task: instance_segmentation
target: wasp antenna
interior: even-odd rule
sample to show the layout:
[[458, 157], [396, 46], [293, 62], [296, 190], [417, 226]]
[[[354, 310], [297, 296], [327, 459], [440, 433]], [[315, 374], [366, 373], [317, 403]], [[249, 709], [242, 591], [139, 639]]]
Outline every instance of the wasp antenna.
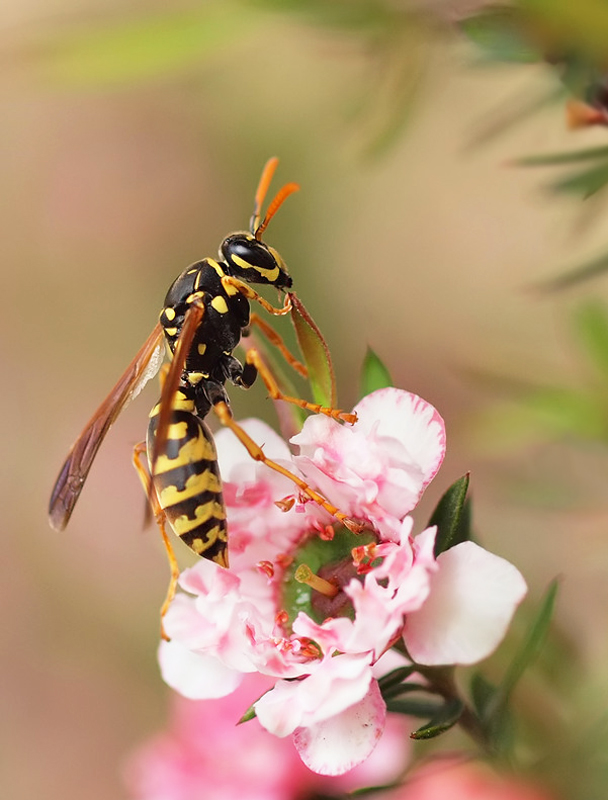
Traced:
[[260, 240], [263, 233], [272, 218], [276, 213], [287, 197], [301, 188], [298, 183], [288, 183], [281, 188], [268, 207], [266, 215], [264, 219], [253, 232], [256, 239]]
[[250, 228], [251, 233], [255, 234], [256, 228], [259, 226], [261, 209], [271, 182], [279, 162], [278, 157], [271, 157], [264, 166], [256, 192], [255, 196], [253, 213], [251, 217]]

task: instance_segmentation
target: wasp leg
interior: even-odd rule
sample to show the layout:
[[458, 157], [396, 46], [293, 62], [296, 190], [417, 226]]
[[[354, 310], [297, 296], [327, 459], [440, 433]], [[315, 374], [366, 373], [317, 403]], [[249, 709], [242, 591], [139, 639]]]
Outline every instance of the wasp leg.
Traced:
[[257, 314], [253, 312], [250, 318], [250, 324], [257, 326], [267, 339], [271, 345], [278, 349], [285, 360], [292, 368], [305, 378], [308, 378], [308, 371], [305, 365], [296, 359], [286, 346], [281, 336], [264, 320]]
[[163, 619], [171, 603], [175, 596], [180, 572], [175, 554], [165, 527], [166, 516], [158, 501], [150, 474], [142, 462], [143, 457], [147, 459], [147, 450], [145, 442], [140, 442], [134, 447], [132, 461], [142, 484], [147, 497], [151, 504], [155, 519], [161, 534], [168, 558], [170, 569], [170, 581], [166, 596], [160, 611], [161, 623], [161, 637], [165, 640], [170, 640], [164, 629]]
[[292, 306], [291, 300], [287, 294], [285, 297], [285, 301], [282, 307], [278, 308], [274, 307], [267, 301], [248, 284], [234, 277], [224, 275], [221, 279], [221, 283], [228, 295], [233, 295], [237, 292], [241, 293], [248, 299], [257, 302], [270, 314], [274, 316], [282, 316], [290, 313]]
[[254, 366], [264, 382], [270, 397], [274, 400], [282, 400], [298, 406], [303, 409], [317, 413], [323, 414], [337, 420], [341, 420], [353, 424], [358, 420], [356, 414], [345, 412], [341, 410], [322, 406], [320, 404], [312, 403], [302, 399], [286, 395], [281, 391], [272, 373], [264, 363], [258, 351], [252, 348], [246, 352], [246, 365], [250, 365]]
[[244, 446], [253, 459], [263, 463], [270, 468], [288, 478], [297, 485], [301, 492], [318, 504], [350, 530], [355, 533], [360, 533], [364, 527], [349, 518], [308, 485], [304, 480], [279, 464], [266, 457], [262, 449], [233, 418], [230, 410], [224, 401], [220, 401], [214, 404], [213, 408], [221, 423], [230, 429]]

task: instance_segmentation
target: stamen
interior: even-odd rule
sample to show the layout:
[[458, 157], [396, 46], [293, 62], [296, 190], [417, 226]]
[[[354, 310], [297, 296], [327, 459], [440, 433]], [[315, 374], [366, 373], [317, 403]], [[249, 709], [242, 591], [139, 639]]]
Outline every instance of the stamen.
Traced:
[[286, 512], [290, 510], [294, 505], [296, 501], [294, 495], [288, 496], [276, 501], [274, 503], [281, 511]]
[[296, 581], [308, 585], [314, 590], [327, 597], [332, 598], [338, 594], [339, 588], [334, 584], [314, 574], [310, 568], [306, 564], [302, 564], [297, 569], [294, 576]]
[[257, 563], [257, 568], [262, 572], [270, 579], [274, 577], [274, 565], [269, 560], [263, 560]]

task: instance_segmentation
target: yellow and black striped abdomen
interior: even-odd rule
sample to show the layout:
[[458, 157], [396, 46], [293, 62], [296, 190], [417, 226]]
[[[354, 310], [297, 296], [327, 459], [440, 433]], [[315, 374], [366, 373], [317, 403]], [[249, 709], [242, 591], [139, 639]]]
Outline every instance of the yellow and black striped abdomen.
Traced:
[[[202, 419], [196, 415], [193, 402], [179, 389], [173, 401], [171, 419], [164, 451], [158, 458], [152, 476], [159, 502], [173, 530], [194, 552], [219, 564], [224, 567], [228, 566], [226, 515], [216, 451], [211, 433]], [[158, 420], [159, 405], [151, 411], [148, 431], [147, 448], [149, 455]]]

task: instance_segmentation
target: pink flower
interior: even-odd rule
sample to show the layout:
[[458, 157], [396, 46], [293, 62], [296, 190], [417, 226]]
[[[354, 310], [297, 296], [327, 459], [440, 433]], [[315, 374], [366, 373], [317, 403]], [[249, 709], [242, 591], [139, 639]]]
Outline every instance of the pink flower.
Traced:
[[125, 775], [130, 797], [134, 800], [240, 800], [303, 800], [321, 793], [336, 794], [365, 786], [393, 782], [404, 768], [408, 757], [407, 720], [393, 714], [372, 760], [347, 775], [337, 778], [321, 777], [307, 769], [288, 740], [276, 738], [263, 729], [255, 719], [245, 724], [237, 724], [245, 708], [273, 683], [260, 675], [249, 675], [233, 694], [219, 700], [191, 701], [175, 696], [169, 728], [143, 745], [129, 760]]
[[272, 458], [299, 472], [341, 510], [368, 523], [369, 530], [357, 537], [344, 528], [329, 528], [330, 517], [302, 497], [289, 512], [279, 511], [274, 502], [294, 493], [292, 484], [263, 465], [255, 464], [227, 430], [216, 436], [230, 527], [230, 572], [204, 560], [183, 574], [179, 583], [186, 593], [177, 596], [164, 621], [171, 641], [160, 646], [160, 663], [166, 683], [189, 698], [219, 697], [233, 691], [246, 673], [259, 672], [275, 684], [254, 705], [261, 726], [278, 737], [292, 736], [301, 758], [313, 771], [334, 776], [350, 770], [371, 755], [384, 730], [386, 712], [373, 667], [401, 636], [413, 657], [421, 664], [470, 663], [484, 658], [497, 646], [526, 587], [517, 569], [469, 541], [434, 557], [435, 528], [413, 537], [410, 513], [442, 462], [445, 449], [444, 423], [433, 407], [414, 395], [395, 389], [383, 389], [363, 399], [355, 409], [360, 421], [350, 428], [326, 417], [310, 417], [292, 442], [300, 447], [300, 454], [292, 457], [286, 444], [262, 422], [250, 420], [243, 424]]
[[512, 775], [501, 775], [492, 771], [489, 767], [476, 762], [453, 759], [438, 759], [413, 772], [404, 785], [393, 791], [373, 796], [387, 800], [465, 800], [552, 800], [551, 796], [543, 789]]

